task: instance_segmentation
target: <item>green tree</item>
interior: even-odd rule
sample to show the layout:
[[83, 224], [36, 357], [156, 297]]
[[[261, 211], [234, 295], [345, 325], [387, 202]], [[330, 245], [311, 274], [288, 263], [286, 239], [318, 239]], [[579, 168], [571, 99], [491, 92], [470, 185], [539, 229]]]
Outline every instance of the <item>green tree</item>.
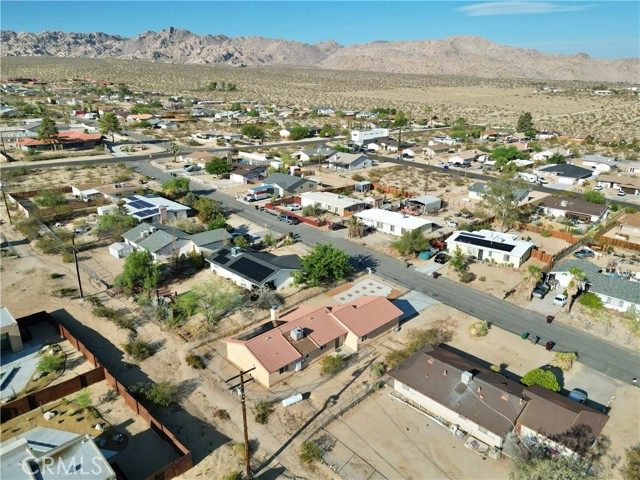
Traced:
[[549, 164], [565, 164], [567, 163], [566, 159], [562, 154], [558, 153], [554, 153], [554, 154], [550, 156], [547, 160], [548, 165]]
[[539, 368], [530, 371], [524, 375], [521, 380], [521, 383], [527, 386], [538, 385], [544, 388], [556, 392], [560, 392], [561, 388], [556, 377], [553, 372]]
[[292, 140], [300, 140], [306, 138], [310, 136], [310, 133], [308, 128], [300, 125], [297, 125], [290, 129], [290, 134], [289, 139]]
[[460, 247], [456, 245], [456, 248], [451, 256], [449, 263], [450, 266], [460, 273], [467, 269], [467, 263], [466, 258]]
[[581, 458], [561, 455], [551, 455], [543, 453], [539, 447], [533, 446], [524, 447], [520, 446], [521, 451], [527, 448], [533, 450], [533, 454], [527, 451], [513, 458], [509, 475], [509, 480], [595, 480], [603, 478], [596, 469], [590, 469], [588, 465]]
[[257, 109], [253, 108], [255, 109], [252, 109], [247, 112], [247, 116], [256, 118], [257, 117], [261, 116], [260, 115]]
[[606, 198], [604, 194], [598, 191], [593, 190], [589, 190], [583, 194], [583, 199], [588, 202], [598, 204], [605, 204], [607, 199]]
[[243, 303], [243, 299], [242, 295], [237, 287], [212, 279], [196, 286], [193, 290], [199, 306], [199, 311], [203, 313], [206, 321], [211, 324], [217, 323], [222, 316], [232, 311]]
[[34, 202], [39, 206], [45, 208], [49, 208], [58, 206], [66, 204], [65, 194], [60, 191], [56, 190], [43, 190], [40, 195], [34, 198]]
[[164, 407], [168, 407], [177, 399], [178, 389], [176, 385], [169, 381], [163, 381], [158, 383], [142, 384], [135, 385], [131, 387], [131, 391], [142, 394], [150, 401], [157, 405]]
[[104, 236], [119, 237], [124, 233], [136, 226], [137, 222], [134, 218], [121, 211], [122, 210], [118, 209], [106, 214], [98, 216], [97, 222], [96, 233], [100, 234]]
[[[571, 277], [567, 287], [567, 295], [569, 299], [574, 298], [582, 287], [582, 284], [586, 278], [586, 274], [577, 266], [574, 266], [569, 269], [569, 273]], [[567, 309], [570, 310], [572, 305], [570, 300], [567, 304]]]
[[199, 220], [206, 224], [208, 224], [213, 221], [220, 218], [224, 219], [224, 212], [220, 203], [210, 198], [202, 196], [195, 202], [194, 208], [198, 211], [197, 216]]
[[182, 151], [182, 148], [178, 143], [174, 142], [170, 142], [168, 146], [167, 147], [167, 151], [173, 155], [174, 163], [177, 159], [177, 155]]
[[160, 276], [160, 271], [158, 266], [155, 262], [151, 253], [146, 250], [138, 250], [130, 254], [125, 260], [122, 273], [116, 277], [115, 283], [125, 291], [128, 295], [145, 291], [150, 291], [157, 287]]
[[206, 172], [212, 175], [220, 175], [231, 172], [232, 168], [231, 164], [224, 158], [218, 157], [213, 157], [210, 161], [205, 164], [205, 168]]
[[504, 233], [518, 217], [519, 209], [518, 191], [524, 188], [522, 181], [513, 179], [506, 176], [498, 181], [487, 183], [488, 188], [484, 191], [481, 202], [479, 204], [480, 208], [494, 214], [501, 224], [501, 228]]
[[98, 121], [99, 129], [101, 133], [106, 135], [110, 134], [112, 138], [112, 142], [116, 141], [114, 138], [115, 133], [119, 133], [123, 130], [116, 115], [111, 112], [106, 112]]
[[624, 480], [636, 480], [640, 478], [640, 443], [638, 443], [626, 450], [626, 460], [624, 465], [622, 466], [621, 471]]
[[247, 137], [255, 139], [260, 139], [264, 138], [265, 134], [264, 129], [257, 125], [253, 124], [246, 124], [241, 129], [241, 134]]
[[51, 150], [55, 150], [55, 145], [58, 141], [59, 137], [59, 133], [55, 121], [48, 117], [43, 117], [40, 127], [37, 131], [38, 139], [44, 141], [44, 143], [50, 146]]
[[522, 133], [528, 133], [534, 129], [532, 116], [530, 112], [523, 112], [518, 118], [516, 126], [516, 131]]
[[529, 154], [525, 152], [520, 152], [516, 147], [512, 145], [506, 146], [500, 146], [494, 149], [490, 154], [490, 158], [498, 163], [506, 164], [509, 161], [516, 159], [527, 159], [529, 156]]
[[333, 126], [329, 124], [325, 124], [320, 131], [319, 135], [323, 138], [327, 137], [331, 137], [335, 136], [335, 130]]
[[235, 246], [245, 248], [249, 246], [249, 242], [246, 237], [245, 237], [241, 235], [239, 236], [238, 236], [234, 239], [233, 243]]
[[153, 114], [153, 111], [149, 106], [141, 104], [136, 104], [131, 108], [130, 112], [135, 115], [146, 114]]
[[[235, 102], [230, 106], [230, 110], [233, 111], [241, 111], [242, 109], [242, 107], [239, 102]], [[225, 82], [221, 83], [221, 86], [226, 85], [223, 83]], [[225, 87], [221, 88], [224, 90], [227, 88]]]
[[93, 402], [91, 391], [85, 387], [78, 392], [74, 397], [73, 402], [77, 404], [80, 408], [84, 409], [92, 406]]
[[333, 375], [341, 371], [344, 367], [344, 362], [343, 358], [339, 355], [326, 355], [322, 360], [321, 374], [328, 375]]
[[293, 277], [296, 284], [304, 284], [311, 287], [329, 284], [337, 280], [341, 280], [347, 277], [353, 270], [349, 263], [349, 256], [341, 250], [328, 243], [324, 244], [318, 243], [309, 254], [303, 257], [301, 261], [302, 270], [294, 273]]
[[407, 231], [403, 233], [400, 239], [391, 244], [393, 248], [403, 255], [410, 255], [418, 253], [429, 247], [430, 243], [421, 230], [417, 229], [411, 231]]
[[176, 177], [162, 184], [162, 191], [167, 195], [174, 198], [185, 192], [189, 191], [189, 179], [185, 177]]

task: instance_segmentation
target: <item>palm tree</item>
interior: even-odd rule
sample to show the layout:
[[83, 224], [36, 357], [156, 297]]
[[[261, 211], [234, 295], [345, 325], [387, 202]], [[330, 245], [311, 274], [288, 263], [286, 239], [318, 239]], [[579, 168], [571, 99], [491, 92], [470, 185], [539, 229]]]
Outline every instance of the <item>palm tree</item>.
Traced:
[[358, 217], [352, 216], [348, 223], [348, 236], [351, 238], [363, 238], [364, 234], [366, 228], [363, 222]]
[[535, 265], [529, 265], [525, 279], [525, 287], [524, 291], [530, 300], [532, 297], [532, 291], [542, 278], [542, 269]]
[[586, 275], [579, 267], [574, 266], [570, 268], [568, 273], [571, 275], [571, 279], [567, 287], [567, 296], [571, 300], [567, 302], [567, 311], [570, 311], [572, 306], [573, 301], [573, 297], [577, 295], [581, 288], [582, 282], [586, 279]]

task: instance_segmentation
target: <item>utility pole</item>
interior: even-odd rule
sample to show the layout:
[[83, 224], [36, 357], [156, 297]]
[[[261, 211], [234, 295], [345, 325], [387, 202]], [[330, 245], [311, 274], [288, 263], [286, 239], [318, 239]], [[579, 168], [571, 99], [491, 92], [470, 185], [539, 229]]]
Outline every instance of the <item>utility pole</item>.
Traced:
[[9, 224], [12, 225], [12, 220], [10, 212], [6, 198], [5, 188], [4, 184], [0, 182], [0, 189], [2, 192], [3, 199], [9, 221]]
[[74, 260], [76, 271], [79, 288], [80, 295], [82, 300], [84, 300], [83, 290], [82, 287], [78, 261], [77, 256], [77, 250], [75, 244], [75, 235], [72, 235], [72, 239], [73, 253]]
[[244, 431], [245, 453], [246, 480], [250, 480], [252, 478], [250, 464], [250, 453], [248, 437], [248, 433], [246, 413], [246, 398], [244, 384], [244, 375], [254, 370], [255, 366], [250, 369], [240, 372], [240, 374], [226, 380], [225, 384], [239, 377], [240, 383], [228, 388], [232, 391], [239, 388], [239, 393], [241, 397], [243, 427]]

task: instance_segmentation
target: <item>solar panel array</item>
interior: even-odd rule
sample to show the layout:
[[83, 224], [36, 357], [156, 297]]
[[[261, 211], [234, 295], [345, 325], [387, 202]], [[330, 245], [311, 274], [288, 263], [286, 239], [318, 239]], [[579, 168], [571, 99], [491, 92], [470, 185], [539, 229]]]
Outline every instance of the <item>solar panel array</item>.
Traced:
[[260, 264], [250, 259], [251, 258], [242, 257], [229, 268], [243, 275], [246, 277], [260, 282], [272, 274], [275, 270], [269, 267]]
[[144, 218], [150, 216], [158, 214], [158, 210], [155, 208], [151, 208], [153, 209], [148, 209], [139, 211], [134, 213], [134, 216], [136, 216], [140, 218]]
[[495, 242], [484, 238], [479, 238], [478, 236], [466, 234], [461, 234], [456, 238], [456, 242], [465, 243], [489, 248], [506, 252], [511, 252], [515, 247], [515, 245], [507, 244], [499, 242]]

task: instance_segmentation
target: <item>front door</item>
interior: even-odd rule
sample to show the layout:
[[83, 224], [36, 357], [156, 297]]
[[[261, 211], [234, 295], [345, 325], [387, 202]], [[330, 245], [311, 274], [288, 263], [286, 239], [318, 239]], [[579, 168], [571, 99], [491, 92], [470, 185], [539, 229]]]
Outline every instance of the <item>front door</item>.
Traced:
[[478, 251], [478, 260], [482, 260], [483, 258], [483, 251], [484, 250], [480, 249]]

